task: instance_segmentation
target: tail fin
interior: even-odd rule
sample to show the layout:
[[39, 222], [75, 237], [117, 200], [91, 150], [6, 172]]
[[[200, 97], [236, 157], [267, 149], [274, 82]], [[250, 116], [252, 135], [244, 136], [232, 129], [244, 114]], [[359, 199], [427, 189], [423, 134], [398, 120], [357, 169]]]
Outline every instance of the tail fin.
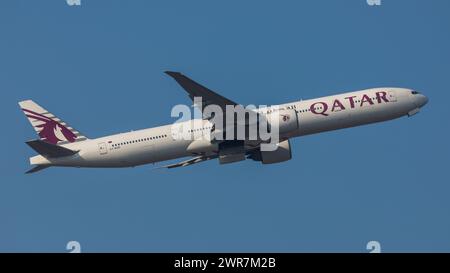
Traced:
[[87, 138], [58, 118], [31, 100], [20, 101], [19, 104], [22, 110], [39, 136], [42, 141], [56, 145], [61, 145], [74, 142], [86, 140]]

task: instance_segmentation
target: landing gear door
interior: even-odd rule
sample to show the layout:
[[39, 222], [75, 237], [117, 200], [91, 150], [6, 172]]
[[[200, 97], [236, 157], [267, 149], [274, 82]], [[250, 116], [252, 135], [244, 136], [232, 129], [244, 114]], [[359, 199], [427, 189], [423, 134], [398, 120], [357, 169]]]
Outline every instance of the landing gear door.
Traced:
[[103, 143], [99, 143], [98, 146], [99, 154], [102, 155], [106, 155], [108, 153], [106, 143], [102, 142]]
[[395, 91], [389, 91], [388, 93], [389, 101], [391, 102], [395, 102], [397, 101], [397, 97]]

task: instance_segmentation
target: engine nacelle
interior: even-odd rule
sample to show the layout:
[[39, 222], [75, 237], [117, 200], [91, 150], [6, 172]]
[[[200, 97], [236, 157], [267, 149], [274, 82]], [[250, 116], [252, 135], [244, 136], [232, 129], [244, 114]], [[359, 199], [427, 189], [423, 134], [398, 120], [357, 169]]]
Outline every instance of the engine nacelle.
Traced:
[[275, 125], [278, 127], [279, 135], [281, 136], [285, 136], [289, 135], [293, 133], [299, 129], [299, 122], [297, 112], [293, 109], [288, 109], [286, 110], [281, 110], [272, 112], [267, 115], [267, 120], [270, 130], [272, 131], [276, 129]]
[[264, 164], [269, 164], [278, 163], [290, 160], [292, 156], [289, 139], [284, 141], [277, 144], [278, 148], [276, 150], [272, 151], [262, 151], [260, 152], [261, 158], [261, 162]]
[[245, 148], [244, 145], [244, 141], [236, 141], [234, 142], [229, 142], [231, 143], [224, 142], [219, 144], [219, 163], [222, 164], [226, 164], [245, 160], [246, 158]]

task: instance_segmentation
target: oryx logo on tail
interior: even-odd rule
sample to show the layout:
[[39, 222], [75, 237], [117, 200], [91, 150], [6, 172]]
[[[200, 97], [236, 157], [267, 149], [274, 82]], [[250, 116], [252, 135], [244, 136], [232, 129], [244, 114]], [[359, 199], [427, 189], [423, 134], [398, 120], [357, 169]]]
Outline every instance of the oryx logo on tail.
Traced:
[[87, 139], [87, 138], [83, 136], [77, 131], [70, 127], [64, 122], [59, 119], [52, 114], [47, 111], [31, 100], [24, 101], [18, 102], [30, 122], [35, 130], [39, 136], [41, 140], [53, 144], [65, 144]]
[[50, 118], [27, 109], [22, 109], [26, 114], [28, 118], [37, 120], [43, 122], [38, 125], [32, 125], [39, 129], [38, 135], [44, 140], [49, 143], [56, 144], [61, 141], [74, 142], [77, 136], [73, 133], [66, 127], [62, 125], [58, 122]]

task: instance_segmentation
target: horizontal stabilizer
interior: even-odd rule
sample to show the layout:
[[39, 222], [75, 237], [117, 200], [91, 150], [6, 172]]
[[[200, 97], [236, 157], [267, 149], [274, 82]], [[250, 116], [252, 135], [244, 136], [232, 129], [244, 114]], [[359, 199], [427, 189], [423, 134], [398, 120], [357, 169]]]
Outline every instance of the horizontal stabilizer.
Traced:
[[78, 151], [71, 150], [69, 149], [40, 140], [32, 140], [32, 141], [25, 142], [39, 154], [45, 157], [61, 157], [73, 155], [77, 153]]
[[51, 166], [48, 165], [39, 165], [27, 171], [26, 174], [34, 173], [40, 171], [49, 167]]

